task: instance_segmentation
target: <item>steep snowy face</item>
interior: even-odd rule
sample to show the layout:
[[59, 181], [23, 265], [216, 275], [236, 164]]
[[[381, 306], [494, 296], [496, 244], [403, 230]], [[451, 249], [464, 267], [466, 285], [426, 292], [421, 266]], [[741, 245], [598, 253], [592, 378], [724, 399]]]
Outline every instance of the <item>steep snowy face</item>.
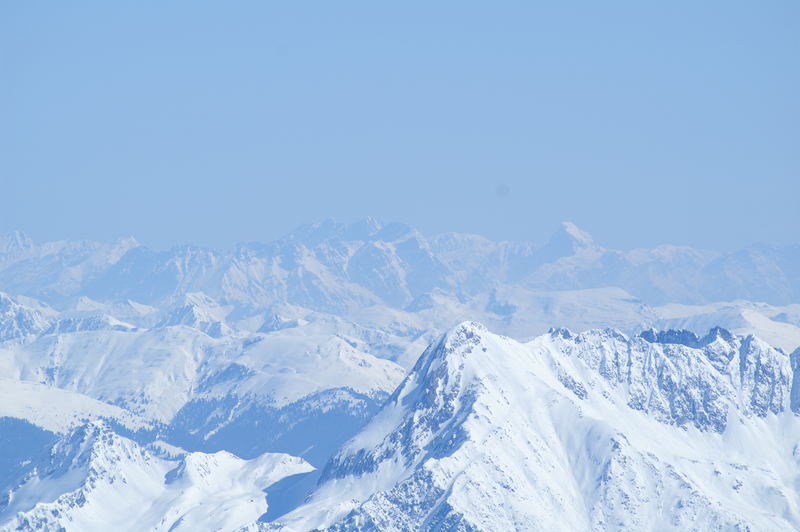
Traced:
[[689, 333], [648, 333], [634, 339], [612, 330], [597, 330], [578, 335], [560, 329], [524, 345], [490, 333], [481, 325], [465, 322], [430, 346], [378, 415], [325, 466], [318, 486], [305, 504], [266, 526], [271, 529], [381, 530], [452, 529], [464, 530], [717, 529], [796, 529], [800, 524], [800, 500], [794, 487], [800, 478], [797, 448], [800, 426], [791, 409], [793, 375], [789, 357], [752, 337], [737, 337], [718, 329], [701, 338]]
[[46, 329], [48, 325], [48, 321], [41, 313], [34, 309], [25, 306], [19, 303], [4, 293], [0, 292], [0, 342], [8, 340], [18, 339], [22, 339], [33, 336], [40, 333]]
[[736, 337], [724, 329], [714, 328], [703, 339], [688, 331], [644, 331], [640, 337], [631, 339], [613, 330], [591, 331], [576, 336], [566, 330], [555, 331], [551, 337], [559, 352], [571, 359], [578, 359], [583, 366], [602, 378], [624, 399], [628, 407], [645, 412], [661, 422], [682, 426], [690, 423], [701, 430], [723, 433], [729, 421], [729, 414], [765, 416], [769, 413], [778, 414], [787, 409], [793, 378], [788, 357], [755, 337]]
[[[337, 455], [328, 465], [321, 476], [323, 480], [351, 474], [373, 473], [384, 458], [398, 450], [406, 463], [413, 463], [425, 449], [446, 451], [446, 446], [436, 445], [431, 446], [431, 440], [449, 423], [454, 431], [446, 431], [444, 442], [456, 445], [464, 440], [463, 426], [453, 422], [468, 414], [475, 403], [479, 382], [471, 380], [465, 371], [471, 372], [472, 368], [465, 368], [465, 359], [475, 349], [480, 347], [480, 333], [485, 331], [481, 325], [471, 324], [458, 328], [451, 334], [441, 339], [438, 344], [426, 350], [417, 363], [411, 374], [390, 398], [383, 410], [370, 426], [402, 413], [403, 406], [415, 409], [415, 415], [405, 418], [395, 431], [390, 434], [387, 441], [369, 442], [370, 432], [364, 432], [346, 445], [347, 450], [363, 445], [355, 454]], [[377, 452], [364, 452], [371, 442], [383, 448]]]
[[101, 423], [91, 423], [77, 429], [56, 442], [50, 452], [18, 478], [0, 500], [0, 530], [9, 531], [62, 530], [90, 531], [121, 530], [185, 531], [200, 530], [233, 530], [254, 521], [268, 509], [262, 490], [286, 476], [311, 471], [312, 467], [299, 458], [280, 454], [266, 454], [248, 462], [225, 452], [210, 454], [192, 453], [170, 458], [120, 436]]

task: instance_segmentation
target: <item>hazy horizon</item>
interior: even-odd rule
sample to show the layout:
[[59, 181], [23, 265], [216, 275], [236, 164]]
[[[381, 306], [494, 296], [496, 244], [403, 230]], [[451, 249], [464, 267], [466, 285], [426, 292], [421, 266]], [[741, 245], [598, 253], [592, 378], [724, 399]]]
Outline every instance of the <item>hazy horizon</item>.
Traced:
[[0, 9], [0, 64], [7, 82], [0, 87], [0, 175], [5, 202], [0, 214], [0, 233], [20, 228], [39, 241], [68, 238], [111, 239], [128, 234], [157, 249], [187, 242], [224, 249], [240, 241], [270, 241], [301, 225], [332, 217], [346, 221], [368, 215], [409, 224], [427, 235], [453, 231], [479, 234], [494, 240], [545, 241], [562, 220], [572, 220], [608, 248], [629, 249], [666, 243], [726, 251], [753, 243], [798, 244], [800, 184], [800, 61], [800, 3], [785, 1], [763, 5], [720, 2], [646, 5], [630, 2], [596, 5], [465, 4], [461, 3], [383, 5], [355, 2], [305, 7], [247, 2], [227, 7], [185, 2], [128, 6], [98, 2], [63, 4], [6, 3]]
[[[563, 225], [572, 221], [566, 220], [553, 224], [543, 239], [536, 241], [529, 239], [493, 239], [480, 233], [460, 231], [447, 231], [432, 233], [426, 233], [411, 225], [399, 220], [383, 220], [375, 216], [367, 216], [348, 220], [337, 219], [330, 217], [312, 222], [299, 224], [288, 231], [273, 238], [242, 240], [231, 239], [230, 244], [216, 245], [203, 244], [189, 240], [175, 242], [163, 245], [154, 244], [142, 239], [135, 234], [119, 235], [107, 238], [77, 237], [69, 237], [49, 239], [39, 239], [24, 229], [18, 228], [0, 233], [0, 237], [20, 233], [30, 239], [37, 244], [61, 240], [85, 240], [109, 243], [129, 238], [136, 240], [139, 244], [156, 251], [163, 251], [184, 246], [194, 246], [221, 251], [229, 251], [239, 245], [244, 245], [252, 243], [261, 243], [265, 244], [282, 239], [306, 227], [317, 226], [328, 222], [332, 222], [346, 226], [358, 223], [368, 219], [374, 220], [384, 226], [391, 224], [399, 224], [406, 225], [419, 232], [426, 238], [433, 238], [448, 234], [457, 234], [474, 235], [485, 238], [494, 242], [510, 242], [530, 244], [535, 248], [544, 246], [553, 235], [562, 230]], [[607, 245], [586, 227], [575, 224], [578, 228], [591, 236], [595, 244], [602, 248], [613, 249], [625, 252], [641, 249], [649, 249], [666, 246], [688, 247], [699, 250], [726, 253], [738, 251], [753, 246], [763, 245], [779, 247], [800, 247], [800, 244], [791, 243], [783, 245], [763, 240], [746, 243], [740, 247], [731, 249], [691, 246], [673, 242], [663, 242], [648, 246], [644, 245], [619, 248]]]

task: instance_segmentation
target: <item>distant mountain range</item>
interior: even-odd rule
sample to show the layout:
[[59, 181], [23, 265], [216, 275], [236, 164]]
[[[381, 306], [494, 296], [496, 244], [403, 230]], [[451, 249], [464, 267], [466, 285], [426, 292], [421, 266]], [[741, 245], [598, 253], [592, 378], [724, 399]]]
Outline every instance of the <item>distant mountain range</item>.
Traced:
[[[36, 244], [19, 231], [0, 238], [0, 290], [39, 312], [29, 315], [39, 324], [18, 322], [0, 326], [0, 339], [38, 330], [46, 321], [52, 329], [127, 327], [149, 328], [183, 323], [220, 338], [233, 330], [266, 332], [324, 319], [374, 329], [372, 339], [386, 334], [387, 320], [402, 324], [399, 336], [414, 336], [432, 330], [440, 332], [466, 318], [479, 320], [498, 332], [525, 339], [554, 327], [567, 326], [577, 330], [610, 326], [633, 332], [649, 327], [687, 327], [699, 333], [717, 324], [745, 334], [753, 332], [790, 351], [800, 343], [800, 246], [778, 248], [759, 244], [731, 254], [671, 246], [625, 252], [602, 248], [584, 231], [565, 221], [544, 246], [510, 242], [494, 242], [479, 236], [450, 233], [429, 239], [410, 227], [397, 223], [383, 224], [369, 218], [348, 225], [329, 221], [301, 227], [271, 244], [242, 244], [227, 252], [184, 245], [167, 251], [153, 251], [130, 238], [111, 243], [67, 241]], [[391, 341], [365, 339], [374, 355], [400, 361], [406, 348]], [[413, 364], [413, 355], [403, 365]]]
[[451, 233], [429, 239], [407, 225], [365, 219], [350, 225], [330, 221], [303, 227], [274, 242], [242, 244], [229, 252], [183, 245], [167, 251], [154, 251], [129, 238], [112, 243], [70, 241], [36, 244], [19, 231], [0, 238], [0, 291], [34, 297], [60, 308], [79, 294], [104, 302], [131, 300], [155, 305], [188, 292], [203, 292], [219, 301], [258, 309], [288, 303], [320, 311], [339, 311], [376, 304], [403, 309], [438, 289], [465, 299], [506, 284], [536, 290], [572, 290], [618, 287], [650, 306], [670, 303], [699, 304], [740, 299], [777, 305], [800, 303], [800, 245], [782, 248], [757, 244], [731, 254], [668, 245], [625, 252], [602, 248], [585, 232], [566, 221], [544, 246], [515, 242], [494, 242], [479, 236]]

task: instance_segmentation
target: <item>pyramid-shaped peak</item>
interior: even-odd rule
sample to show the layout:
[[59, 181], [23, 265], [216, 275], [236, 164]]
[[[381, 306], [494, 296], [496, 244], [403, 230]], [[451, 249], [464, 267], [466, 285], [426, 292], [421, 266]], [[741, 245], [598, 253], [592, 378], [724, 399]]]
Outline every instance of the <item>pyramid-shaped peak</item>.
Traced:
[[574, 242], [583, 246], [591, 246], [594, 242], [592, 236], [587, 232], [579, 228], [575, 223], [568, 221], [562, 222], [559, 231], [552, 237], [554, 238], [558, 236], [567, 237]]
[[466, 321], [455, 326], [445, 333], [436, 341], [431, 344], [417, 361], [412, 373], [425, 373], [433, 366], [450, 363], [466, 356], [482, 343], [482, 339], [484, 335], [490, 334], [487, 328], [478, 322]]
[[114, 244], [120, 247], [130, 249], [141, 246], [142, 244], [135, 237], [131, 235], [131, 236], [120, 237], [115, 240]]
[[567, 221], [562, 223], [559, 229], [552, 235], [547, 244], [537, 250], [536, 255], [541, 263], [547, 263], [555, 261], [561, 258], [571, 256], [582, 250], [594, 247], [594, 241], [589, 233], [579, 228], [576, 224]]
[[473, 321], [466, 321], [457, 325], [448, 331], [445, 335], [445, 342], [450, 345], [460, 343], [467, 339], [478, 338], [484, 334], [489, 333], [488, 329], [481, 323]]

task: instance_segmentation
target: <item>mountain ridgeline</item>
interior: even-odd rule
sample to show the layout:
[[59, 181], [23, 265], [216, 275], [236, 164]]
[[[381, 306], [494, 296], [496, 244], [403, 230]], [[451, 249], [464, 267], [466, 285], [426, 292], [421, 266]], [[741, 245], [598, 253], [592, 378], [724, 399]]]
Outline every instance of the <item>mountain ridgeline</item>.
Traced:
[[[789, 356], [753, 336], [740, 337], [718, 327], [702, 337], [686, 331], [645, 331], [633, 337], [609, 328], [576, 333], [559, 328], [525, 343], [491, 333], [480, 323], [465, 322], [434, 340], [379, 407], [318, 468], [290, 454], [266, 453], [244, 460], [226, 452], [189, 451], [131, 430], [135, 420], [117, 418], [112, 412], [39, 434], [22, 431], [41, 448], [5, 473], [6, 495], [0, 502], [0, 530], [102, 530], [111, 522], [117, 529], [194, 530], [214, 524], [222, 530], [344, 531], [381, 530], [748, 530], [793, 530], [800, 526], [800, 498], [795, 487], [800, 478], [800, 402], [800, 350]], [[49, 423], [29, 408], [30, 425]], [[247, 382], [247, 374], [237, 371], [224, 379]]]
[[800, 524], [800, 499], [794, 485], [800, 478], [797, 445], [800, 423], [797, 412], [796, 354], [792, 359], [753, 337], [741, 338], [717, 328], [704, 338], [676, 332], [629, 338], [615, 330], [595, 330], [580, 334], [557, 329], [524, 345], [490, 333], [479, 324], [465, 322], [430, 346], [378, 414], [327, 463], [318, 483], [300, 507], [262, 528], [273, 530], [658, 530], [795, 530]]
[[377, 304], [404, 309], [437, 290], [467, 298], [509, 284], [537, 290], [573, 290], [618, 286], [650, 306], [668, 303], [698, 304], [741, 299], [780, 305], [800, 302], [800, 247], [751, 246], [735, 253], [721, 253], [668, 245], [625, 252], [602, 248], [586, 233], [567, 221], [542, 247], [520, 242], [494, 242], [479, 236], [450, 233], [429, 239], [410, 227], [399, 223], [381, 224], [371, 218], [347, 225], [330, 221], [303, 227], [269, 244], [242, 244], [228, 252], [183, 245], [167, 251], [153, 251], [128, 238], [109, 244], [83, 241], [36, 244], [19, 232], [0, 238], [0, 292], [34, 297], [57, 307], [78, 294], [103, 302], [128, 300], [157, 305], [182, 294], [200, 291], [222, 302], [257, 308], [289, 303], [320, 311], [337, 311]]

